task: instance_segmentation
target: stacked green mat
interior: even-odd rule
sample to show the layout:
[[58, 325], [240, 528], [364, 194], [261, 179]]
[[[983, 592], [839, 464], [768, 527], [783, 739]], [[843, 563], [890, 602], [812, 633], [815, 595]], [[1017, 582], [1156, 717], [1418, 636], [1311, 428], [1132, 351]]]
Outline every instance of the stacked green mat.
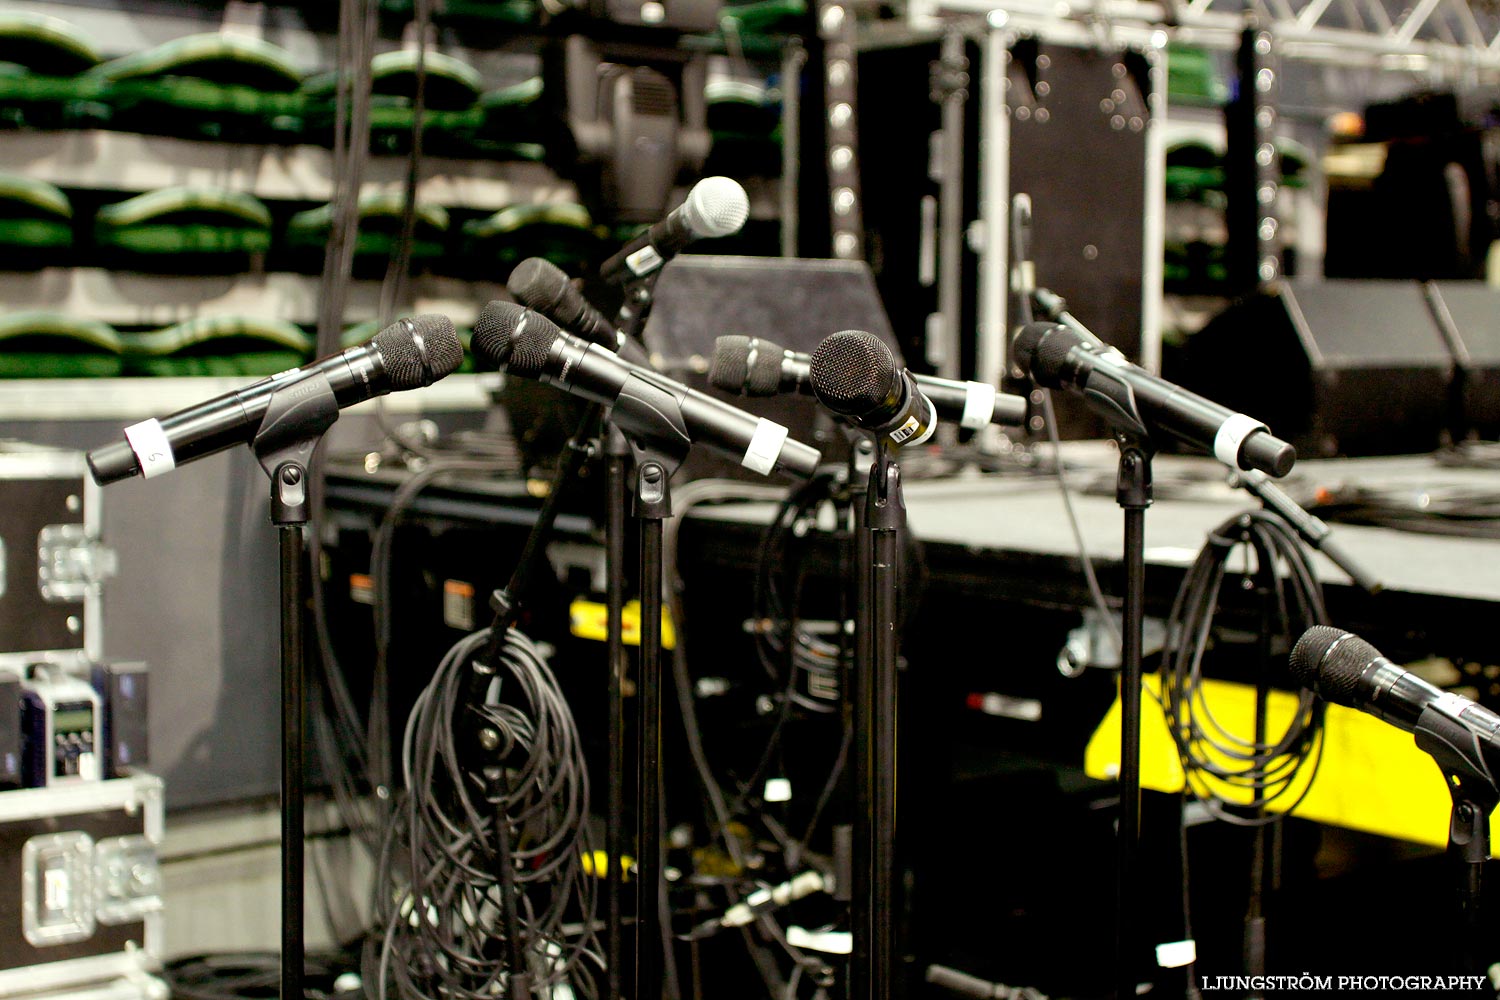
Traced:
[[222, 316], [198, 318], [157, 331], [121, 335], [124, 346], [124, 374], [135, 376], [263, 376], [299, 366], [311, 358], [313, 338], [299, 327], [286, 322], [249, 317]]
[[0, 175], [0, 266], [14, 270], [29, 270], [64, 263], [73, 245], [73, 210], [68, 198], [59, 188], [40, 180], [10, 175]]
[[517, 263], [529, 257], [543, 257], [570, 273], [579, 274], [585, 265], [598, 257], [605, 244], [607, 232], [594, 224], [585, 206], [569, 203], [544, 203], [509, 206], [485, 218], [466, 223], [463, 228], [463, 249], [456, 264], [465, 277], [503, 280]]
[[280, 321], [240, 316], [200, 317], [159, 330], [124, 333], [105, 323], [46, 311], [26, 311], [0, 314], [0, 378], [51, 378], [216, 376], [221, 377], [265, 376], [304, 364], [312, 355], [313, 337], [296, 325]]
[[124, 346], [122, 338], [112, 327], [101, 322], [71, 317], [48, 311], [0, 312], [0, 378], [71, 378], [116, 376], [122, 374]]
[[[402, 153], [409, 148], [414, 122], [418, 53], [411, 49], [378, 54], [371, 60], [371, 97], [370, 118], [371, 148], [379, 152]], [[478, 116], [476, 105], [483, 86], [479, 74], [466, 63], [441, 53], [429, 51], [423, 56], [424, 82], [423, 142], [442, 147], [449, 136], [473, 128]], [[303, 80], [300, 91], [304, 110], [305, 138], [325, 146], [333, 144], [338, 78], [336, 72], [324, 72]]]
[[51, 129], [80, 126], [97, 107], [103, 86], [87, 73], [102, 61], [90, 40], [65, 21], [51, 16], [28, 13], [0, 12], [0, 126]]
[[94, 241], [107, 263], [118, 269], [204, 273], [237, 273], [250, 269], [253, 257], [265, 253], [271, 246], [271, 214], [264, 204], [248, 194], [213, 188], [173, 187], [143, 194], [100, 209], [95, 219]]
[[108, 108], [107, 127], [118, 130], [192, 138], [267, 143], [295, 143], [302, 132], [300, 89], [301, 74], [283, 50], [262, 40], [232, 33], [208, 33], [180, 38], [146, 51], [109, 61], [90, 70], [88, 76], [101, 83], [101, 100]]
[[[0, 13], [0, 127], [45, 128], [99, 128], [194, 139], [272, 144], [332, 144], [337, 75], [331, 71], [305, 77], [286, 51], [260, 39], [233, 33], [206, 33], [176, 39], [144, 51], [103, 62], [90, 40], [62, 19], [43, 15]], [[537, 111], [538, 80], [487, 91], [474, 67], [443, 53], [429, 50], [423, 57], [425, 78], [423, 140], [429, 154], [539, 161], [542, 157]], [[372, 60], [371, 148], [375, 152], [405, 153], [411, 144], [418, 55], [414, 49], [378, 53]], [[497, 4], [474, 2], [463, 5], [507, 23], [531, 19], [533, 8], [529, 0]]]
[[[356, 278], [377, 278], [384, 275], [388, 262], [399, 246], [403, 211], [403, 197], [393, 193], [371, 193], [361, 196], [358, 204], [359, 222], [353, 257], [353, 268]], [[292, 265], [306, 274], [320, 273], [324, 265], [324, 252], [332, 233], [333, 207], [328, 204], [295, 214], [287, 224], [285, 247]], [[413, 237], [409, 253], [411, 269], [415, 274], [424, 271], [443, 256], [450, 225], [449, 213], [442, 206], [419, 203], [415, 209]]]

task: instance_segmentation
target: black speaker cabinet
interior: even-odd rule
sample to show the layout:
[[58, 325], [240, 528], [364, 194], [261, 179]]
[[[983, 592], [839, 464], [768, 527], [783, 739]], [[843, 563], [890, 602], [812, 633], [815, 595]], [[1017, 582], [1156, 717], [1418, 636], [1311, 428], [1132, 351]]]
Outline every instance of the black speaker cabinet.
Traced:
[[1474, 436], [1488, 440], [1500, 439], [1500, 291], [1480, 281], [1429, 282], [1426, 287], [1434, 315], [1444, 336], [1449, 340], [1456, 366], [1455, 393], [1457, 400], [1454, 438]]
[[1444, 443], [1454, 363], [1419, 283], [1353, 280], [1279, 282], [1269, 291], [1236, 303], [1191, 337], [1182, 354], [1181, 371], [1167, 375], [1207, 398], [1265, 421], [1276, 435], [1291, 441], [1303, 458], [1428, 452]]

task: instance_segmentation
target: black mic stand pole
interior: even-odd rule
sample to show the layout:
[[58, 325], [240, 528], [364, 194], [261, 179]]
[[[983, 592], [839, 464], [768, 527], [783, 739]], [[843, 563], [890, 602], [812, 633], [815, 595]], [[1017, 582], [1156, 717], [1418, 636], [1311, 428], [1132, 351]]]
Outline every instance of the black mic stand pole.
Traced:
[[1116, 499], [1124, 514], [1124, 553], [1125, 584], [1122, 621], [1120, 802], [1119, 825], [1117, 836], [1116, 907], [1116, 1000], [1127, 1000], [1137, 995], [1134, 967], [1136, 938], [1131, 905], [1137, 891], [1141, 784], [1140, 774], [1142, 663], [1145, 588], [1144, 525], [1145, 512], [1152, 502], [1151, 449], [1146, 435], [1133, 432], [1118, 432], [1119, 456]]
[[605, 878], [606, 900], [606, 954], [607, 1000], [619, 1000], [621, 995], [622, 925], [620, 896], [624, 850], [623, 822], [624, 734], [623, 674], [625, 669], [622, 629], [625, 586], [625, 510], [628, 497], [627, 472], [631, 452], [623, 435], [612, 423], [605, 427], [606, 485], [606, 567], [607, 623], [606, 652], [608, 668], [607, 681], [607, 791], [605, 849], [608, 867]]
[[854, 674], [854, 767], [855, 805], [851, 929], [853, 938], [849, 995], [852, 1000], [889, 1000], [898, 996], [895, 903], [897, 872], [895, 851], [897, 772], [898, 600], [900, 534], [906, 523], [899, 467], [884, 448], [876, 447], [864, 504], [862, 517], [856, 516], [856, 573], [859, 582]]
[[308, 464], [323, 433], [339, 418], [339, 406], [326, 376], [322, 373], [295, 381], [273, 393], [260, 426], [250, 445], [257, 460], [270, 478], [270, 515], [280, 534], [280, 589], [282, 741], [281, 792], [281, 914], [282, 922], [280, 990], [281, 1000], [304, 1000], [304, 886], [305, 656], [303, 612], [308, 590], [307, 568], [304, 556], [304, 529], [309, 517]]
[[638, 741], [637, 772], [637, 841], [636, 988], [632, 1000], [660, 1000], [664, 993], [666, 961], [663, 837], [662, 698], [663, 528], [671, 513], [669, 480], [692, 446], [676, 399], [649, 381], [633, 375], [628, 378], [611, 410], [611, 420], [629, 443], [635, 466], [635, 516], [639, 522], [640, 550], [640, 637], [637, 678]]

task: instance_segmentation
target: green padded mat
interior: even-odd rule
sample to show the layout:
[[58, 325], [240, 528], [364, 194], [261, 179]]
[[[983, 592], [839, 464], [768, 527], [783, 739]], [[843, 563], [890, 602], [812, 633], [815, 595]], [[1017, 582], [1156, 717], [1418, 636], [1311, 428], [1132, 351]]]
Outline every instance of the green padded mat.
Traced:
[[51, 129], [91, 126], [103, 84], [85, 73], [101, 61], [91, 42], [68, 23], [48, 15], [0, 12], [0, 127]]
[[469, 266], [485, 274], [489, 260], [512, 266], [529, 256], [542, 256], [566, 270], [576, 270], [599, 253], [603, 245], [604, 231], [594, 224], [587, 207], [566, 202], [509, 206], [486, 218], [467, 223], [463, 228], [465, 252], [462, 256]]
[[88, 75], [106, 88], [98, 100], [108, 109], [108, 127], [181, 137], [281, 143], [300, 140], [302, 125], [301, 75], [284, 51], [261, 40], [240, 35], [215, 33], [190, 36], [103, 64]]
[[1213, 51], [1201, 47], [1174, 41], [1168, 44], [1166, 52], [1168, 75], [1168, 103], [1200, 106], [1222, 106], [1229, 98], [1229, 88], [1218, 68]]
[[[430, 111], [463, 110], [474, 106], [482, 88], [482, 80], [478, 72], [464, 62], [442, 53], [428, 50], [425, 55], [426, 78], [424, 104]], [[371, 61], [372, 94], [377, 98], [392, 98], [410, 102], [415, 97], [417, 51], [405, 49], [377, 54]], [[302, 92], [310, 105], [317, 102], [331, 105], [336, 93], [337, 77], [334, 72], [324, 72], [308, 78], [302, 85]]]
[[32, 74], [50, 77], [71, 77], [90, 69], [99, 64], [101, 59], [90, 40], [65, 20], [47, 15], [15, 12], [0, 12], [0, 61], [25, 67]]
[[176, 187], [150, 192], [101, 209], [96, 216], [95, 239], [101, 248], [138, 258], [179, 259], [184, 265], [199, 265], [216, 258], [224, 264], [249, 254], [266, 252], [270, 245], [271, 214], [261, 202], [248, 194], [217, 189]]
[[99, 321], [82, 319], [48, 311], [26, 311], [0, 314], [0, 378], [67, 378], [115, 376], [121, 374], [123, 345], [120, 335], [111, 327]]
[[69, 249], [73, 244], [72, 209], [67, 197], [59, 188], [38, 179], [13, 175], [0, 175], [0, 259], [11, 266], [27, 268], [46, 266], [59, 260], [61, 251]]
[[263, 376], [299, 366], [309, 359], [314, 339], [299, 327], [282, 321], [240, 316], [199, 317], [158, 331], [122, 335], [126, 350], [124, 364], [125, 374], [160, 376]]
[[[370, 277], [382, 273], [390, 256], [396, 251], [400, 235], [403, 198], [399, 193], [371, 193], [361, 197], [359, 203], [360, 220], [354, 250], [356, 273], [358, 277]], [[321, 270], [324, 250], [332, 228], [332, 205], [324, 205], [295, 214], [287, 223], [286, 246], [305, 271]], [[448, 212], [442, 206], [418, 202], [410, 258], [414, 267], [443, 256], [450, 223]]]
[[[440, 52], [429, 50], [423, 56], [426, 76], [422, 125], [425, 151], [432, 155], [470, 156], [475, 152], [469, 139], [483, 124], [483, 113], [477, 104], [483, 80], [472, 66]], [[417, 51], [404, 49], [377, 54], [371, 61], [372, 95], [370, 110], [371, 147], [378, 152], [398, 154], [409, 151], [415, 112]], [[332, 140], [336, 74], [323, 73], [305, 80], [302, 90], [306, 131], [310, 140], [328, 144]]]
[[210, 33], [183, 37], [145, 51], [129, 55], [104, 63], [93, 70], [94, 75], [115, 82], [131, 80], [185, 77], [218, 84], [248, 87], [259, 91], [288, 93], [298, 89], [302, 76], [282, 49], [258, 39], [232, 33]]
[[728, 4], [720, 13], [720, 30], [723, 35], [737, 34], [743, 45], [752, 42], [755, 36], [797, 34], [806, 29], [805, 20], [808, 8], [804, 0], [752, 0], [752, 2]]

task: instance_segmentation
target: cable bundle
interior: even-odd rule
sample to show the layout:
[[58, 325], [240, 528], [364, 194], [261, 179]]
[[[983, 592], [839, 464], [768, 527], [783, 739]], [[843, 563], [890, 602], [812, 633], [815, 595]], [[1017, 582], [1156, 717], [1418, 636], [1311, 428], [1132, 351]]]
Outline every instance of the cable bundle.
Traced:
[[[590, 791], [577, 727], [552, 673], [534, 644], [514, 628], [507, 634], [483, 703], [473, 698], [474, 659], [488, 644], [489, 629], [469, 635], [451, 649], [413, 708], [406, 730], [402, 755], [407, 792], [388, 831], [377, 870], [376, 928], [365, 955], [365, 975], [373, 996], [454, 1000], [506, 997], [596, 996], [594, 970], [602, 967], [593, 930], [594, 891], [581, 866], [588, 845], [583, 828]], [[467, 747], [470, 729], [483, 730], [484, 755]]]
[[[1313, 625], [1328, 623], [1322, 592], [1298, 537], [1284, 520], [1270, 511], [1258, 510], [1238, 515], [1214, 530], [1177, 592], [1168, 625], [1168, 637], [1161, 661], [1162, 705], [1183, 766], [1186, 788], [1217, 818], [1239, 825], [1261, 826], [1296, 808], [1313, 781], [1322, 747], [1322, 703], [1309, 691], [1300, 691], [1294, 716], [1278, 739], [1247, 737], [1228, 732], [1212, 713], [1203, 692], [1202, 664], [1209, 645], [1222, 584], [1232, 552], [1247, 545], [1255, 559], [1254, 578], [1275, 609], [1265, 624], [1277, 634], [1296, 637]], [[1295, 791], [1296, 798], [1278, 814], [1264, 810]], [[1230, 797], [1216, 789], [1227, 789], [1248, 794]], [[1303, 767], [1311, 759], [1313, 768], [1304, 775]]]

